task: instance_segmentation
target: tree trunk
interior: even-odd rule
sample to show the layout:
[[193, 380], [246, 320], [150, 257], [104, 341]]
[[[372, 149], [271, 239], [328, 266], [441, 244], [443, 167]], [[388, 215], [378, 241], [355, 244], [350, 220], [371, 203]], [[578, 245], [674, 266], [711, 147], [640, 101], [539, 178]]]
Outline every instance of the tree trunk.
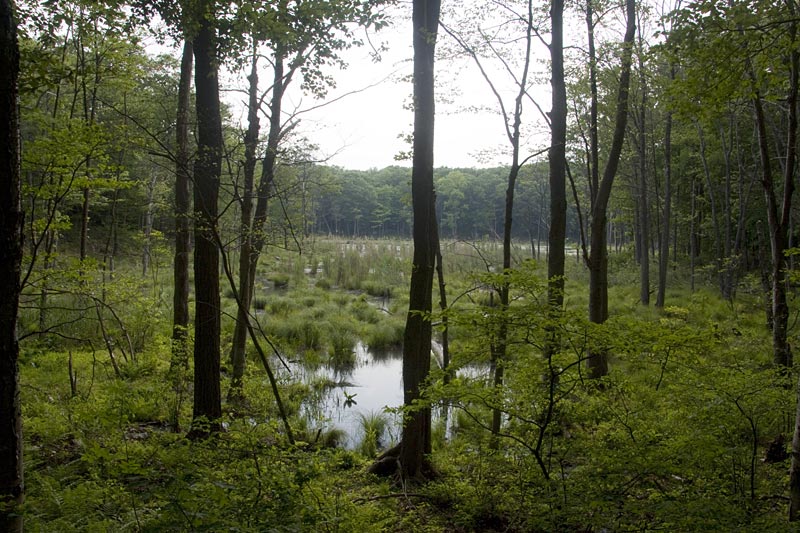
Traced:
[[285, 53], [279, 45], [275, 51], [273, 67], [273, 77], [272, 96], [270, 104], [270, 123], [267, 141], [267, 146], [258, 187], [256, 193], [256, 205], [252, 220], [246, 233], [248, 241], [241, 249], [239, 271], [239, 293], [242, 304], [237, 313], [237, 320], [234, 331], [234, 342], [231, 353], [234, 373], [231, 394], [234, 398], [241, 393], [241, 382], [245, 368], [245, 346], [247, 334], [247, 323], [249, 311], [253, 296], [257, 266], [260, 255], [266, 242], [264, 228], [268, 215], [268, 201], [275, 175], [279, 143], [282, 133], [281, 117], [283, 96], [291, 74], [285, 76], [284, 67]]
[[195, 234], [194, 266], [196, 309], [195, 316], [194, 369], [194, 404], [191, 436], [201, 437], [220, 429], [221, 406], [220, 389], [220, 307], [219, 284], [219, 252], [215, 236], [215, 229], [217, 222], [217, 207], [223, 144], [217, 71], [218, 60], [216, 56], [215, 33], [207, 14], [203, 12], [198, 33], [194, 39], [197, 131], [198, 141], [198, 153], [194, 168], [194, 194]]
[[22, 532], [23, 526], [20, 506], [24, 499], [22, 424], [19, 396], [17, 318], [20, 289], [21, 262], [23, 250], [23, 215], [21, 203], [20, 148], [18, 95], [19, 55], [15, 23], [10, 0], [0, 0], [0, 187], [4, 193], [0, 195], [0, 531]]
[[441, 324], [442, 354], [442, 369], [444, 373], [443, 381], [445, 385], [450, 382], [451, 376], [449, 367], [450, 363], [449, 335], [448, 318], [447, 314], [448, 310], [447, 296], [441, 249], [441, 244], [438, 225], [435, 226], [436, 235], [435, 237], [436, 245], [436, 267], [439, 295], [439, 305], [442, 313]]
[[239, 293], [242, 304], [238, 309], [230, 356], [232, 367], [232, 376], [228, 398], [232, 401], [243, 401], [243, 377], [245, 373], [247, 329], [245, 321], [249, 319], [248, 314], [253, 293], [254, 278], [250, 280], [250, 268], [252, 257], [251, 245], [252, 241], [252, 216], [254, 177], [257, 157], [256, 153], [260, 128], [259, 115], [257, 59], [256, 47], [254, 43], [249, 80], [248, 127], [244, 141], [245, 148], [244, 173], [244, 181], [242, 189], [241, 208], [239, 271]]
[[[88, 235], [89, 213], [89, 209], [91, 192], [89, 186], [83, 188], [83, 196], [82, 209], [80, 234], [79, 251], [79, 258], [82, 263], [85, 260], [87, 256]], [[81, 271], [84, 269], [81, 266]]]
[[[794, 47], [790, 53], [789, 62], [789, 72], [790, 76], [789, 93], [787, 98], [788, 116], [788, 130], [786, 148], [786, 157], [784, 171], [784, 201], [782, 213], [782, 225], [787, 229], [791, 224], [791, 196], [794, 186], [794, 173], [795, 169], [798, 119], [797, 114], [800, 68], [800, 52]], [[800, 516], [800, 398], [797, 402], [797, 413], [792, 444], [790, 472], [790, 521], [796, 521]], [[792, 360], [791, 348], [785, 338], [778, 340], [783, 344], [777, 345], [773, 334], [773, 345], [783, 349], [780, 353], [776, 347], [774, 359], [786, 364], [791, 366]], [[796, 6], [794, 2], [790, 0], [787, 4], [793, 19], [790, 25], [790, 33], [791, 41], [795, 42], [797, 38]], [[785, 291], [786, 286], [784, 277], [782, 286]], [[785, 309], [788, 323], [788, 305]], [[800, 393], [800, 384], [798, 384], [798, 393]]]
[[[721, 290], [723, 298], [729, 301], [733, 301], [734, 293], [733, 281], [736, 267], [732, 249], [733, 244], [732, 231], [732, 178], [731, 157], [732, 143], [726, 143], [725, 139], [726, 135], [723, 126], [720, 124], [719, 131], [724, 161], [725, 179], [723, 202], [723, 219], [724, 223], [723, 256]], [[732, 134], [732, 120], [730, 120], [731, 126], [731, 136]], [[740, 201], [743, 200], [740, 196]]]
[[[558, 328], [555, 322], [561, 319], [563, 313], [564, 293], [566, 222], [566, 131], [567, 105], [563, 50], [563, 22], [564, 0], [554, 0], [551, 4], [550, 16], [551, 20], [551, 84], [552, 92], [550, 118], [551, 140], [548, 154], [550, 198], [550, 224], [548, 238], [548, 284], [547, 293], [549, 318], [554, 322], [547, 326], [548, 331], [543, 355], [549, 360], [558, 352], [561, 341]], [[586, 22], [591, 21], [591, 7], [587, 4], [589, 15]], [[541, 226], [541, 212], [538, 222]], [[593, 48], [593, 40], [589, 44]]]
[[789, 110], [788, 135], [791, 142], [787, 144], [787, 157], [782, 206], [778, 203], [772, 172], [766, 128], [766, 122], [761, 98], [757, 91], [753, 100], [762, 170], [762, 184], [766, 195], [769, 228], [772, 270], [772, 312], [773, 356], [775, 364], [783, 366], [792, 366], [791, 351], [787, 337], [789, 312], [786, 291], [786, 264], [785, 251], [787, 247], [787, 235], [791, 211], [791, 200], [794, 187], [794, 156], [797, 122], [796, 112], [797, 92], [797, 54], [793, 52], [792, 77], [790, 84], [790, 94], [787, 104]]
[[697, 185], [695, 179], [692, 177], [691, 186], [690, 209], [689, 247], [690, 267], [690, 292], [694, 294], [695, 288], [695, 270], [697, 251], [697, 241], [695, 236], [697, 224]]
[[[614, 131], [612, 142], [602, 179], [598, 186], [596, 196], [592, 206], [592, 218], [590, 226], [591, 238], [591, 247], [588, 263], [590, 277], [589, 298], [589, 321], [600, 325], [608, 319], [607, 240], [606, 232], [607, 226], [607, 208], [613, 183], [616, 175], [625, 134], [628, 112], [628, 101], [632, 55], [632, 48], [636, 25], [635, 0], [626, 0], [627, 24], [624, 38]], [[608, 373], [608, 355], [604, 347], [597, 347], [588, 355], [587, 364], [591, 378], [600, 378]]]
[[644, 305], [650, 305], [650, 258], [649, 253], [650, 231], [650, 225], [648, 203], [647, 174], [647, 155], [646, 151], [647, 143], [647, 135], [646, 131], [647, 123], [646, 119], [648, 108], [646, 79], [644, 69], [643, 54], [640, 28], [639, 59], [638, 64], [639, 68], [641, 99], [640, 134], [638, 150], [639, 166], [639, 200], [638, 204], [639, 214], [639, 227], [641, 243], [640, 260], [640, 302]]
[[173, 275], [174, 285], [173, 306], [172, 353], [170, 364], [170, 374], [177, 397], [172, 416], [173, 431], [180, 431], [179, 417], [185, 389], [185, 375], [188, 368], [188, 344], [190, 279], [189, 274], [190, 240], [190, 190], [189, 121], [191, 82], [193, 66], [193, 48], [191, 40], [186, 38], [183, 46], [178, 94], [178, 104], [176, 120], [176, 146], [175, 201], [175, 245]]
[[772, 285], [770, 271], [770, 258], [764, 239], [761, 221], [758, 221], [756, 229], [757, 233], [758, 253], [758, 257], [757, 261], [759, 269], [761, 288], [765, 295], [764, 303], [765, 319], [765, 324], [768, 330], [772, 331], [773, 327]]
[[[567, 105], [563, 51], [563, 22], [564, 0], [554, 0], [551, 5], [551, 15], [552, 38], [550, 47], [551, 59], [551, 85], [552, 89], [551, 120], [551, 140], [549, 152], [550, 220], [550, 226], [548, 240], [548, 301], [550, 310], [554, 317], [560, 316], [564, 298], [565, 245], [566, 223], [566, 129]], [[555, 349], [556, 340], [552, 339], [547, 352], [552, 353]]]
[[431, 323], [427, 316], [432, 307], [432, 288], [436, 248], [434, 227], [435, 221], [435, 202], [433, 182], [434, 108], [434, 56], [440, 9], [440, 0], [413, 0], [414, 84], [414, 128], [412, 174], [413, 235], [414, 247], [409, 306], [404, 337], [403, 366], [404, 405], [414, 410], [407, 411], [404, 417], [400, 455], [401, 474], [404, 479], [418, 478], [425, 475], [427, 456], [431, 450], [431, 415], [429, 407], [414, 407], [414, 403], [421, 398], [421, 387], [430, 370]]
[[[594, 30], [595, 26], [592, 0], [586, 0], [586, 19], [588, 39], [588, 43], [590, 86], [590, 117], [589, 130], [590, 142], [588, 164], [589, 171], [590, 209], [593, 207], [597, 194], [599, 183], [599, 154], [598, 109], [597, 65]], [[563, 42], [562, 45], [562, 53], [561, 68], [563, 72]]]
[[153, 176], [147, 186], [147, 207], [145, 213], [145, 217], [143, 231], [142, 268], [142, 277], [146, 277], [151, 259], [151, 243], [155, 205], [155, 190], [157, 183], [157, 174], [153, 172]]
[[640, 268], [640, 303], [646, 306], [650, 304], [650, 292], [649, 245], [650, 235], [649, 212], [647, 202], [647, 188], [646, 169], [643, 163], [639, 170], [639, 197], [638, 214], [639, 220], [638, 229], [640, 248], [639, 252]]
[[699, 123], [696, 124], [700, 143], [700, 155], [704, 172], [706, 187], [706, 193], [708, 194], [712, 220], [714, 231], [714, 250], [718, 282], [721, 294], [724, 294], [723, 252], [722, 241], [722, 232], [720, 226], [716, 197], [711, 179], [711, 173], [706, 154], [706, 145], [703, 127]]
[[[662, 215], [662, 238], [660, 239], [659, 260], [658, 288], [655, 307], [663, 308], [665, 304], [665, 294], [667, 282], [667, 274], [669, 259], [670, 222], [671, 214], [671, 198], [672, 194], [671, 185], [672, 167], [671, 144], [672, 122], [672, 112], [668, 111], [666, 117], [664, 141], [664, 203]], [[674, 75], [674, 67], [671, 70], [671, 79]]]

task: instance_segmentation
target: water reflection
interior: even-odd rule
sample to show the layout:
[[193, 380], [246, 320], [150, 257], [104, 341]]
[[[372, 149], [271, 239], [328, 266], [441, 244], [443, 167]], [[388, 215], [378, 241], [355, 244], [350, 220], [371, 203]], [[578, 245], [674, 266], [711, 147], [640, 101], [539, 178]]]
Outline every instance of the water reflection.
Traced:
[[[312, 426], [327, 429], [337, 428], [346, 432], [347, 438], [345, 445], [349, 448], [355, 448], [363, 438], [362, 419], [384, 412], [385, 407], [399, 407], [403, 403], [402, 380], [402, 349], [371, 351], [360, 341], [355, 347], [355, 357], [352, 362], [335, 365], [323, 365], [315, 369], [305, 369], [304, 380], [317, 390], [303, 408]], [[381, 440], [384, 446], [398, 439], [399, 416], [387, 413], [387, 429]]]
[[[372, 351], [364, 344], [360, 342], [354, 347], [355, 359], [347, 363], [319, 365], [313, 368], [296, 364], [295, 379], [300, 378], [311, 387], [312, 393], [303, 406], [303, 412], [311, 428], [326, 430], [339, 429], [346, 434], [344, 446], [350, 449], [357, 448], [364, 438], [364, 420], [382, 412], [388, 423], [385, 431], [380, 437], [381, 444], [386, 447], [398, 442], [400, 437], [401, 419], [400, 414], [386, 413], [384, 409], [400, 407], [403, 403], [402, 374], [402, 349]], [[435, 408], [432, 413], [434, 420], [443, 423], [446, 440], [452, 438], [454, 430], [454, 418], [451, 407], [443, 405]], [[489, 379], [489, 368], [485, 365], [474, 365], [458, 368], [457, 376], [474, 379]], [[441, 344], [432, 341], [432, 364], [441, 364]]]

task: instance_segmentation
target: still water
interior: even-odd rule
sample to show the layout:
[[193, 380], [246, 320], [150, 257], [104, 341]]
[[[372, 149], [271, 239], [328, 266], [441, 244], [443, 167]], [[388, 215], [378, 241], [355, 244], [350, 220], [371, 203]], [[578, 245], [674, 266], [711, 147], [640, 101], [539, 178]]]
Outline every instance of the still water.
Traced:
[[344, 366], [324, 365], [312, 371], [305, 370], [304, 380], [309, 384], [318, 386], [317, 392], [305, 406], [305, 413], [312, 427], [328, 430], [334, 427], [343, 430], [347, 436], [345, 447], [355, 448], [363, 438], [361, 418], [381, 413], [389, 422], [387, 431], [381, 440], [382, 446], [388, 446], [399, 439], [399, 415], [385, 412], [386, 407], [393, 408], [401, 406], [403, 402], [402, 377], [402, 351], [398, 349], [382, 352], [372, 352], [360, 341], [355, 347], [355, 360], [353, 364]]

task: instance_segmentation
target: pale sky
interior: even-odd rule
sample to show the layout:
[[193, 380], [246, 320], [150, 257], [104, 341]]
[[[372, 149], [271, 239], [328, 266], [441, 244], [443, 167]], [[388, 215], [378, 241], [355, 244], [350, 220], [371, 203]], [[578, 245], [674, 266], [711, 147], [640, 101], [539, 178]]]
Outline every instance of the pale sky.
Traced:
[[[387, 42], [389, 49], [381, 54], [382, 61], [375, 63], [370, 56], [372, 49], [369, 45], [347, 51], [345, 57], [350, 67], [343, 71], [330, 70], [338, 85], [329, 91], [328, 100], [338, 100], [303, 114], [299, 131], [319, 146], [319, 156], [329, 164], [351, 169], [382, 168], [391, 165], [410, 165], [410, 162], [397, 162], [394, 155], [411, 148], [400, 136], [412, 133], [413, 112], [404, 108], [411, 101], [412, 87], [410, 76], [412, 68], [411, 20], [396, 20], [393, 26], [369, 37], [373, 43]], [[458, 62], [437, 62], [437, 99], [441, 99], [436, 108], [435, 166], [476, 167], [508, 164], [510, 160], [507, 149], [508, 143], [501, 116], [490, 111], [463, 110], [468, 107], [489, 106], [496, 110], [496, 99], [471, 62], [465, 59]], [[523, 120], [540, 132], [527, 143], [530, 151], [538, 151], [545, 147], [544, 123], [534, 105], [527, 103]], [[310, 96], [305, 96], [298, 90], [299, 84], [295, 79], [296, 86], [285, 104], [285, 109], [307, 109], [319, 104]], [[547, 111], [550, 106], [549, 87], [544, 87], [537, 96], [540, 106]], [[269, 79], [265, 72], [261, 79]], [[440, 39], [448, 37], [440, 33]]]
[[[323, 154], [331, 155], [330, 164], [353, 169], [382, 168], [389, 165], [411, 163], [395, 161], [394, 156], [400, 152], [410, 150], [410, 146], [398, 136], [410, 134], [413, 129], [413, 111], [403, 108], [411, 101], [412, 87], [410, 76], [412, 69], [411, 22], [402, 20], [376, 36], [389, 43], [390, 49], [383, 54], [381, 63], [373, 63], [366, 48], [352, 50], [348, 57], [349, 69], [336, 73], [337, 88], [330, 93], [334, 97], [372, 85], [377, 85], [317, 110], [306, 118], [305, 130], [320, 147]], [[454, 63], [437, 62], [437, 102], [435, 124], [435, 166], [474, 167], [509, 164], [509, 156], [497, 151], [508, 145], [501, 116], [490, 111], [464, 110], [471, 106], [495, 106], [496, 101], [488, 86], [469, 60]], [[542, 120], [533, 106], [528, 104], [525, 119], [541, 124]], [[549, 111], [549, 94], [545, 93], [540, 105]], [[534, 152], [542, 147], [533, 147]]]

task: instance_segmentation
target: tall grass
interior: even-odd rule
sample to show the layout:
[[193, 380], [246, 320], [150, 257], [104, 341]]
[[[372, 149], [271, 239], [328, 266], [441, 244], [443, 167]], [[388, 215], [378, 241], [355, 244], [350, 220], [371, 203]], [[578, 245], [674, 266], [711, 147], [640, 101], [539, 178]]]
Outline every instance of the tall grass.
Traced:
[[362, 437], [357, 447], [358, 451], [367, 457], [375, 457], [380, 449], [381, 449], [387, 444], [386, 439], [389, 426], [389, 419], [385, 413], [375, 411], [368, 413], [358, 413], [358, 422]]

